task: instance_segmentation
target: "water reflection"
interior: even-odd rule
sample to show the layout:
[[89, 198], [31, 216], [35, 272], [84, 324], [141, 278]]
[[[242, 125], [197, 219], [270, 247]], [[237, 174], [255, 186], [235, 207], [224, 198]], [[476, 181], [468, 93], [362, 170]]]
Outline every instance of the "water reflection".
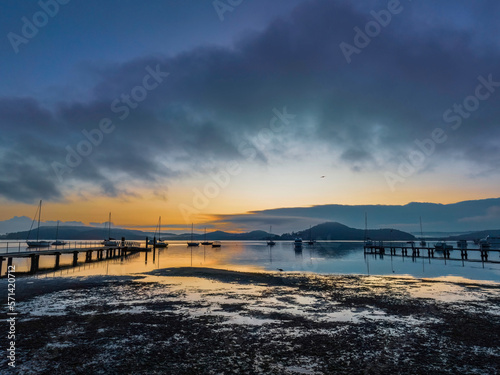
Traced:
[[[281, 269], [286, 272], [308, 272], [326, 274], [408, 275], [419, 277], [438, 277], [451, 275], [476, 280], [487, 280], [500, 282], [500, 263], [481, 263], [478, 254], [471, 253], [470, 259], [477, 258], [478, 262], [421, 257], [394, 255], [364, 254], [362, 242], [318, 242], [313, 245], [304, 244], [299, 248], [292, 242], [277, 242], [275, 246], [267, 246], [266, 241], [223, 241], [221, 249], [204, 246], [187, 248], [185, 242], [170, 242], [168, 248], [157, 249], [154, 253], [138, 253], [127, 257], [99, 262], [85, 263], [80, 262], [77, 267], [69, 268], [72, 260], [71, 255], [61, 255], [61, 271], [50, 271], [49, 275], [71, 275], [76, 276], [99, 275], [127, 275], [150, 271], [161, 268], [180, 267], [206, 267], [245, 271], [274, 271]], [[29, 271], [29, 259], [13, 259], [18, 272]], [[54, 256], [41, 256], [40, 267], [49, 269], [54, 266]], [[491, 259], [498, 258], [498, 253], [491, 252]], [[1, 271], [5, 271], [5, 261]]]

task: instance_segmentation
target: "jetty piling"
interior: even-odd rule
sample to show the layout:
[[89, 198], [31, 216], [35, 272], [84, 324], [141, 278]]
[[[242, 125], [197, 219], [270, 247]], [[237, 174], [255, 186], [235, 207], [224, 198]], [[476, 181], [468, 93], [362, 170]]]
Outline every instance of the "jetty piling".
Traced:
[[[383, 257], [387, 248], [388, 248], [392, 257], [398, 255], [398, 250], [402, 257], [408, 256], [408, 250], [411, 249], [411, 255], [413, 258], [417, 258], [426, 253], [428, 258], [436, 258], [435, 251], [442, 251], [442, 259], [447, 260], [452, 260], [451, 254], [454, 251], [458, 251], [460, 255], [460, 258], [452, 258], [454, 260], [492, 262], [498, 263], [495, 261], [489, 260], [489, 252], [495, 251], [500, 253], [500, 249], [493, 249], [481, 246], [480, 248], [468, 248], [466, 244], [460, 243], [458, 248], [454, 248], [452, 247], [439, 250], [433, 247], [423, 246], [417, 246], [413, 243], [409, 244], [401, 244], [397, 245], [392, 242], [386, 245], [381, 240], [377, 243], [364, 244], [364, 254], [378, 254]], [[475, 252], [480, 254], [480, 259], [469, 259], [469, 253], [474, 253]]]
[[55, 260], [55, 264], [54, 269], [59, 269], [60, 264], [60, 260], [61, 252], [56, 252], [55, 255], [56, 259]]
[[[25, 251], [9, 252], [8, 242], [3, 249], [3, 253], [0, 249], [0, 272], [2, 272], [3, 263], [6, 257], [7, 267], [12, 266], [14, 258], [27, 258], [30, 260], [29, 265], [29, 274], [36, 274], [40, 269], [39, 263], [40, 261], [40, 256], [55, 256], [54, 266], [50, 269], [57, 270], [61, 268], [61, 255], [68, 254], [73, 254], [70, 266], [75, 268], [78, 264], [78, 257], [80, 253], [85, 253], [85, 263], [90, 263], [94, 261], [99, 261], [121, 257], [122, 258], [133, 253], [151, 251], [146, 247], [141, 247], [142, 244], [138, 242], [125, 241], [123, 237], [120, 246], [111, 247], [96, 243], [92, 244], [80, 242], [81, 247], [79, 249], [76, 241], [73, 248], [69, 245], [67, 249], [60, 248], [54, 249], [37, 249], [29, 248]], [[20, 251], [20, 241], [18, 247]], [[86, 244], [88, 247], [81, 246]]]

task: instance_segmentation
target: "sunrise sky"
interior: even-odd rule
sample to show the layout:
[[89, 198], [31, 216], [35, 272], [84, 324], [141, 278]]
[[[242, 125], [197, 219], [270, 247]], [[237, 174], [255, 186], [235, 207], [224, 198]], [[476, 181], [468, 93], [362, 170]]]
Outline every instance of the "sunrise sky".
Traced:
[[188, 228], [192, 222], [224, 230], [242, 230], [238, 223], [219, 219], [221, 215], [276, 208], [334, 204], [373, 204], [392, 205], [420, 202], [446, 203], [498, 197], [500, 154], [500, 55], [498, 1], [469, 2], [464, 0], [376, 1], [268, 0], [190, 0], [110, 1], [44, 0], [0, 3], [2, 41], [0, 45], [0, 221], [17, 216], [33, 216], [39, 199], [43, 200], [43, 219], [102, 224], [112, 211], [114, 226], [154, 228], [160, 214], [166, 230]]

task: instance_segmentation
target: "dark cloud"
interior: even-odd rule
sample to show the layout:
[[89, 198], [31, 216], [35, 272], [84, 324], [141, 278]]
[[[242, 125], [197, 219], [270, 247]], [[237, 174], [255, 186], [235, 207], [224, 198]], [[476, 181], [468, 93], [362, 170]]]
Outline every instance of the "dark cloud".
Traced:
[[[415, 139], [425, 139], [438, 126], [448, 131], [449, 141], [441, 145], [432, 161], [463, 160], [474, 163], [490, 173], [498, 173], [500, 149], [498, 120], [500, 108], [496, 105], [500, 92], [494, 94], [454, 132], [443, 120], [443, 113], [455, 103], [460, 103], [475, 90], [478, 76], [492, 74], [496, 81], [500, 81], [499, 54], [493, 31], [498, 28], [492, 9], [500, 7], [495, 2], [485, 1], [494, 8], [467, 2], [402, 2], [403, 9], [361, 53], [352, 56], [352, 63], [348, 64], [339, 47], [340, 42], [353, 43], [355, 26], [363, 28], [372, 17], [369, 11], [385, 9], [387, 2], [359, 2], [354, 5], [344, 1], [318, 1], [305, 1], [290, 14], [274, 21], [263, 31], [249, 33], [241, 37], [230, 47], [202, 46], [171, 57], [146, 57], [112, 65], [94, 65], [90, 76], [95, 78], [91, 100], [60, 100], [56, 106], [46, 107], [33, 98], [0, 98], [0, 120], [2, 127], [0, 150], [0, 195], [11, 200], [59, 199], [76, 184], [83, 182], [98, 185], [104, 194], [111, 196], [130, 193], [127, 185], [140, 185], [161, 190], [172, 179], [203, 170], [202, 163], [246, 159], [238, 150], [241, 142], [255, 139], [259, 131], [269, 126], [273, 108], [287, 107], [297, 118], [273, 144], [273, 151], [291, 160], [301, 157], [288, 140], [300, 139], [307, 145], [326, 144], [341, 163], [356, 171], [387, 169], [407, 154]], [[67, 147], [75, 148], [85, 138], [82, 132], [97, 128], [102, 118], [110, 118], [115, 128], [60, 182], [52, 169], [52, 162], [66, 163]], [[147, 97], [122, 120], [111, 108], [113, 101], [142, 84], [148, 68], [170, 73], [157, 88], [147, 92]], [[266, 155], [260, 154], [257, 160], [267, 163]]]
[[273, 209], [234, 215], [218, 215], [216, 220], [211, 224], [215, 225], [229, 223], [244, 230], [252, 230], [259, 227], [267, 230], [271, 224], [276, 233], [292, 232], [306, 229], [310, 226], [329, 221], [335, 221], [356, 228], [364, 228], [365, 215], [367, 213], [369, 228], [393, 228], [416, 233], [420, 232], [419, 220], [421, 216], [423, 223], [424, 232], [445, 231], [453, 232], [492, 229], [498, 229], [498, 221], [500, 217], [500, 198], [471, 201], [465, 201], [452, 204], [412, 203], [405, 205], [324, 205], [309, 207], [296, 207]]

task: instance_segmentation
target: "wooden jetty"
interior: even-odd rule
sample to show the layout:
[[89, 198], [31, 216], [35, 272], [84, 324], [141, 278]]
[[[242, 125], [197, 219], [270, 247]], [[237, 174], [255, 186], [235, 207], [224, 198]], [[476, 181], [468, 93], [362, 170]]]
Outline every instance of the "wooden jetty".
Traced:
[[73, 254], [72, 266], [77, 266], [80, 254], [85, 254], [85, 263], [89, 263], [93, 261], [100, 261], [110, 259], [125, 257], [134, 253], [141, 252], [150, 252], [154, 247], [148, 249], [148, 243], [146, 238], [146, 246], [142, 248], [140, 242], [125, 241], [122, 237], [122, 241], [118, 241], [118, 246], [106, 246], [96, 243], [82, 242], [83, 246], [78, 247], [75, 241], [75, 247], [64, 248], [46, 249], [29, 248], [25, 251], [21, 251], [19, 246], [19, 251], [15, 252], [9, 252], [7, 246], [6, 251], [0, 252], [0, 273], [5, 259], [7, 262], [7, 267], [12, 266], [14, 258], [30, 258], [30, 264], [29, 273], [34, 274], [38, 272], [40, 259], [41, 256], [55, 256], [55, 261], [53, 269], [56, 270], [60, 268], [60, 259], [63, 254]]
[[[418, 257], [425, 256], [429, 258], [441, 258], [453, 260], [458, 260], [479, 261], [479, 259], [469, 259], [469, 253], [479, 253], [480, 257], [480, 261], [487, 262], [489, 261], [497, 263], [498, 262], [489, 260], [489, 252], [496, 252], [500, 253], [500, 249], [494, 249], [482, 247], [478, 248], [469, 248], [462, 246], [458, 248], [448, 247], [441, 249], [436, 249], [435, 247], [423, 246], [417, 246], [414, 244], [409, 243], [405, 244], [385, 243], [382, 241], [366, 244], [364, 246], [364, 254], [394, 255]], [[455, 252], [460, 254], [460, 258], [451, 258], [451, 254]]]

